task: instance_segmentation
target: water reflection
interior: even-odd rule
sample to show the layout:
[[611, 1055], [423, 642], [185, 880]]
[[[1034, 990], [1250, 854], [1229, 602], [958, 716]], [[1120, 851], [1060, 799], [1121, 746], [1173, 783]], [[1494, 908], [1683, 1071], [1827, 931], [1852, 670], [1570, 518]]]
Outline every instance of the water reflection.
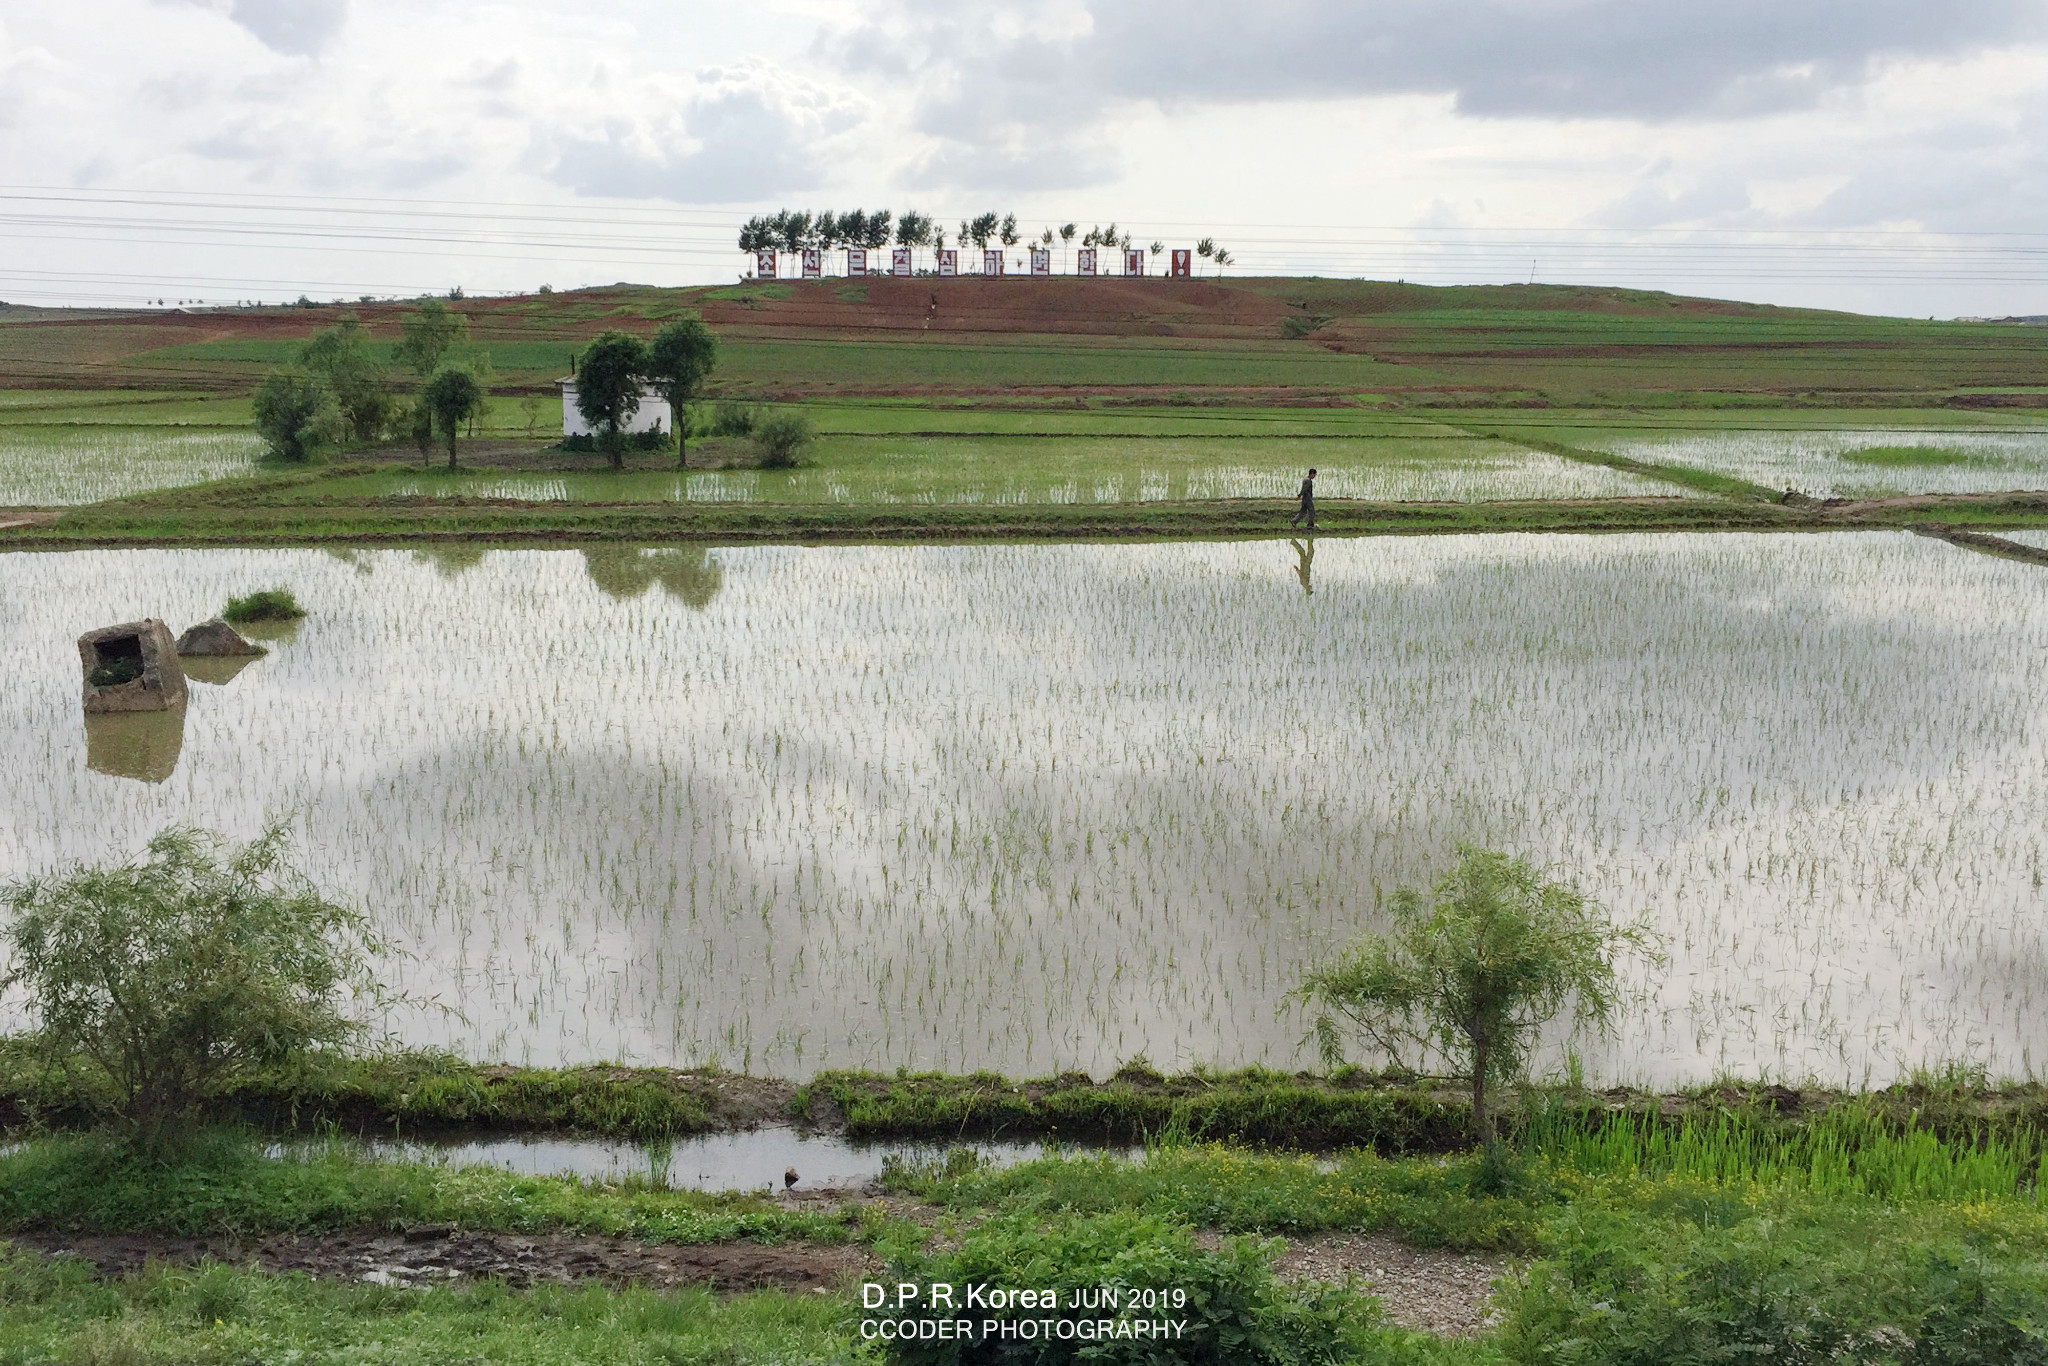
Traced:
[[694, 610], [707, 607], [723, 586], [723, 567], [702, 547], [666, 547], [608, 546], [582, 549], [585, 567], [592, 582], [605, 594], [620, 601], [639, 597], [656, 583]]
[[229, 683], [260, 656], [252, 655], [226, 656], [195, 656], [181, 656], [181, 666], [188, 679], [217, 686]]
[[1315, 551], [1315, 540], [1311, 538], [1305, 542], [1298, 539], [1291, 539], [1290, 543], [1297, 553], [1298, 563], [1295, 571], [1304, 591], [1305, 595], [1313, 596], [1312, 568]]
[[468, 542], [453, 542], [414, 550], [412, 554], [415, 560], [433, 565], [437, 573], [444, 579], [454, 579], [483, 561], [490, 547]]
[[288, 643], [297, 638], [303, 619], [279, 620], [235, 623], [236, 628], [246, 639]]
[[87, 766], [98, 773], [158, 784], [172, 776], [183, 747], [186, 706], [182, 700], [169, 710], [126, 714], [87, 714], [83, 716], [87, 742]]

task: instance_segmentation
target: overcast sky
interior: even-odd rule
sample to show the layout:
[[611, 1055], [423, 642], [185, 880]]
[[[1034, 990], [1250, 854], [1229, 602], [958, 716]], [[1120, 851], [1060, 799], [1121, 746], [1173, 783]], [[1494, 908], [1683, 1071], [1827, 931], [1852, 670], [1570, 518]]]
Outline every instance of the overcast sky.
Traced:
[[743, 266], [730, 237], [748, 213], [779, 207], [918, 207], [948, 223], [985, 208], [1016, 211], [1028, 226], [1117, 221], [1143, 240], [1212, 236], [1234, 248], [1241, 272], [1280, 271], [1452, 281], [1573, 280], [1914, 315], [2048, 313], [2048, 0], [1264, 0], [1049, 0], [1041, 5], [878, 0], [569, 4], [419, 0], [0, 0], [0, 297], [32, 302], [294, 296], [731, 279]]

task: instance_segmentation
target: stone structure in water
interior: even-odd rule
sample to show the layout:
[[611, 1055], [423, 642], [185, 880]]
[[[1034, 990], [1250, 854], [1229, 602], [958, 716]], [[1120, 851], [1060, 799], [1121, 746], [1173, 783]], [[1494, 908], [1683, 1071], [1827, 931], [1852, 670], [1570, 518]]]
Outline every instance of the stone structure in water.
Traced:
[[261, 656], [265, 651], [242, 636], [235, 628], [218, 617], [191, 627], [177, 639], [175, 649], [180, 658], [251, 657]]
[[161, 620], [149, 619], [91, 630], [77, 640], [83, 675], [83, 708], [89, 714], [168, 711], [185, 703], [187, 684], [171, 634]]

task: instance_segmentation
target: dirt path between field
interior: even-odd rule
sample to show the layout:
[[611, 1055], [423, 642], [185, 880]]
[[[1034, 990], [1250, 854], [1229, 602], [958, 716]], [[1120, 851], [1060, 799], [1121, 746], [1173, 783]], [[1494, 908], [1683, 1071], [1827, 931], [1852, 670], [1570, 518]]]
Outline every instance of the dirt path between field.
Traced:
[[[151, 1263], [194, 1264], [207, 1260], [327, 1279], [413, 1287], [494, 1278], [515, 1289], [589, 1281], [664, 1289], [699, 1285], [725, 1294], [761, 1289], [846, 1295], [861, 1278], [882, 1271], [882, 1263], [859, 1245], [735, 1242], [689, 1245], [653, 1244], [627, 1238], [559, 1233], [536, 1234], [459, 1230], [446, 1225], [425, 1225], [401, 1232], [363, 1231], [236, 1237], [125, 1235], [14, 1234], [14, 1244], [46, 1255], [80, 1257], [107, 1278], [133, 1274]], [[1276, 1269], [1285, 1280], [1355, 1281], [1361, 1290], [1380, 1298], [1391, 1318], [1405, 1327], [1450, 1336], [1477, 1334], [1489, 1324], [1491, 1284], [1514, 1266], [1503, 1256], [1411, 1248], [1383, 1234], [1328, 1234], [1287, 1240]], [[1213, 1248], [1224, 1236], [1204, 1231], [1198, 1241]]]

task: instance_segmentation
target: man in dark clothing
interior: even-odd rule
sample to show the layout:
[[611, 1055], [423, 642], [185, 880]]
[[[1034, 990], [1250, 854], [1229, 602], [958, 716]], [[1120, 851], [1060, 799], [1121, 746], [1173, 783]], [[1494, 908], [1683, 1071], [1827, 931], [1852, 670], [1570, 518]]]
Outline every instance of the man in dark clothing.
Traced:
[[1298, 526], [1305, 522], [1309, 529], [1315, 529], [1314, 480], [1317, 472], [1315, 468], [1310, 468], [1305, 479], [1301, 483], [1298, 495], [1300, 502], [1299, 508], [1289, 526]]

